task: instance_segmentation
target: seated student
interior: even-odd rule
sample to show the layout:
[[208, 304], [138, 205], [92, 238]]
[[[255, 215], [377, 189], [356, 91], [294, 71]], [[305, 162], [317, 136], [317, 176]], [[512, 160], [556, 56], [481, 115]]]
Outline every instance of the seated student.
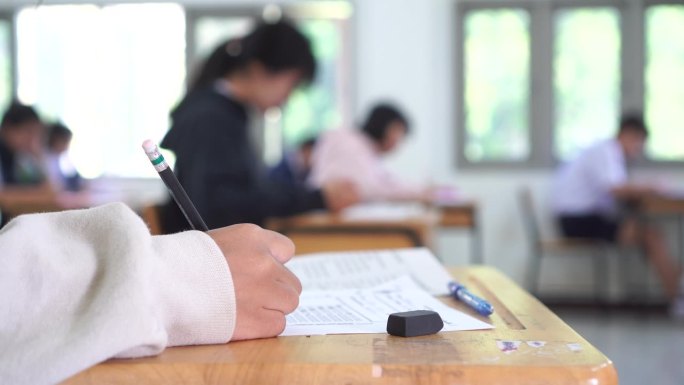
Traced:
[[301, 284], [296, 276], [283, 265], [294, 254], [294, 244], [284, 236], [252, 225], [236, 225], [207, 232], [191, 231], [166, 236], [151, 236], [145, 223], [121, 202], [91, 209], [19, 216], [10, 222], [0, 234], [0, 384], [28, 385], [58, 383], [87, 368], [112, 357], [127, 358], [156, 355], [171, 346], [227, 343], [231, 341], [279, 336], [286, 324], [285, 316], [297, 307]]
[[624, 115], [621, 120], [616, 138], [602, 141], [584, 150], [575, 158], [566, 163], [556, 174], [553, 185], [553, 209], [563, 236], [604, 240], [624, 245], [640, 245], [644, 247], [647, 255], [660, 277], [668, 298], [673, 301], [672, 311], [684, 318], [684, 298], [678, 284], [680, 274], [668, 252], [662, 235], [655, 229], [633, 219], [625, 219], [620, 217], [619, 205], [623, 202], [629, 202], [656, 193], [652, 187], [629, 183], [627, 172], [627, 161], [641, 157], [648, 132], [641, 115]]
[[[353, 185], [340, 180], [332, 181], [316, 189], [274, 183], [268, 180], [265, 167], [251, 142], [248, 130], [250, 108], [262, 112], [269, 108], [282, 105], [296, 86], [313, 78], [316, 66], [309, 42], [306, 37], [288, 22], [262, 23], [243, 38], [230, 40], [216, 48], [208, 59], [183, 100], [172, 114], [173, 125], [161, 143], [162, 147], [172, 150], [176, 155], [175, 173], [209, 227], [214, 228], [242, 222], [261, 224], [269, 217], [288, 216], [306, 211], [325, 208], [338, 210], [358, 201]], [[187, 229], [188, 225], [175, 203], [169, 200], [160, 213], [164, 232], [168, 233]]]
[[39, 160], [43, 155], [43, 137], [44, 127], [37, 114], [33, 108], [14, 101], [6, 110], [0, 123], [0, 160], [2, 180], [0, 186], [36, 186], [45, 182], [45, 176]]
[[429, 192], [426, 187], [405, 182], [388, 170], [382, 163], [383, 157], [396, 149], [401, 143], [409, 132], [409, 124], [403, 113], [390, 104], [379, 104], [373, 107], [360, 130], [343, 129], [330, 131], [322, 134], [314, 150], [312, 161], [312, 167], [309, 183], [313, 186], [321, 186], [331, 180], [341, 178], [352, 180], [359, 190], [363, 201], [386, 200], [422, 200], [427, 198]]
[[[30, 198], [40, 200], [52, 194], [52, 190], [47, 182], [42, 164], [43, 152], [43, 133], [44, 127], [37, 114], [33, 108], [14, 101], [7, 108], [0, 123], [0, 199], [4, 204], [9, 205], [17, 199], [25, 200]], [[7, 222], [7, 215], [0, 214], [0, 228]]]
[[76, 191], [82, 189], [82, 179], [75, 167], [68, 157], [68, 152], [73, 135], [71, 131], [63, 124], [58, 122], [49, 125], [47, 135], [47, 152], [45, 156], [47, 174], [50, 181], [57, 190]]
[[296, 150], [284, 154], [280, 162], [269, 170], [269, 177], [272, 181], [292, 185], [305, 185], [311, 169], [311, 160], [314, 147], [316, 143], [316, 138], [310, 138], [300, 143]]

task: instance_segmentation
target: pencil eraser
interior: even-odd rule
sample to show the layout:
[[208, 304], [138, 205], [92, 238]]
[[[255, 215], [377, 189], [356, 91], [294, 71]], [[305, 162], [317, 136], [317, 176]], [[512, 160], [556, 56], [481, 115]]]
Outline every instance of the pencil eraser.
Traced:
[[388, 334], [396, 336], [409, 337], [434, 334], [440, 331], [444, 325], [440, 316], [437, 312], [426, 310], [417, 310], [408, 312], [394, 313], [389, 315], [387, 323], [387, 330]]
[[145, 152], [147, 153], [155, 151], [157, 148], [157, 146], [152, 140], [148, 139], [143, 142], [142, 146]]

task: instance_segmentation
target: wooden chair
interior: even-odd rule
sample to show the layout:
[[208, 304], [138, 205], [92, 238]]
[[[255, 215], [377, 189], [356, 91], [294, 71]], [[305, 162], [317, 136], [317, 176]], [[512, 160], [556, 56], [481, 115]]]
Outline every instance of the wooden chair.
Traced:
[[542, 239], [540, 231], [540, 227], [537, 221], [532, 194], [526, 187], [520, 191], [519, 200], [524, 225], [532, 252], [529, 269], [528, 282], [529, 290], [537, 296], [539, 289], [539, 282], [542, 259], [548, 255], [589, 255], [593, 257], [594, 263], [593, 277], [594, 281], [594, 293], [596, 300], [601, 301], [607, 299], [609, 286], [608, 255], [613, 247], [609, 242], [599, 240], [578, 238], [562, 238]]
[[140, 215], [149, 228], [152, 235], [161, 235], [162, 233], [161, 221], [159, 213], [159, 207], [155, 205], [149, 205], [142, 208]]

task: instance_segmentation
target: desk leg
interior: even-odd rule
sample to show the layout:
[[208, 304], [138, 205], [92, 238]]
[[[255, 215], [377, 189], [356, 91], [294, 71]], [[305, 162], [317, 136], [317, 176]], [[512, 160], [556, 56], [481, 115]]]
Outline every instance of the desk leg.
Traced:
[[473, 226], [471, 229], [471, 264], [482, 264], [484, 263], [482, 251], [482, 239], [481, 230], [479, 224], [479, 222], [476, 217]]
[[678, 261], [680, 268], [684, 265], [684, 215], [677, 215], [677, 227], [678, 249]]

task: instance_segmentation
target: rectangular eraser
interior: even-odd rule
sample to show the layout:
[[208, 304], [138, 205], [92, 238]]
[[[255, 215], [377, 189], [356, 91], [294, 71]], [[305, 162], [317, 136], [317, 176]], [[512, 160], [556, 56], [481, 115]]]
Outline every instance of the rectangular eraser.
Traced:
[[409, 337], [434, 334], [440, 331], [444, 325], [440, 316], [437, 312], [426, 310], [417, 310], [408, 312], [394, 313], [389, 315], [387, 323], [387, 330], [388, 334], [396, 336]]

